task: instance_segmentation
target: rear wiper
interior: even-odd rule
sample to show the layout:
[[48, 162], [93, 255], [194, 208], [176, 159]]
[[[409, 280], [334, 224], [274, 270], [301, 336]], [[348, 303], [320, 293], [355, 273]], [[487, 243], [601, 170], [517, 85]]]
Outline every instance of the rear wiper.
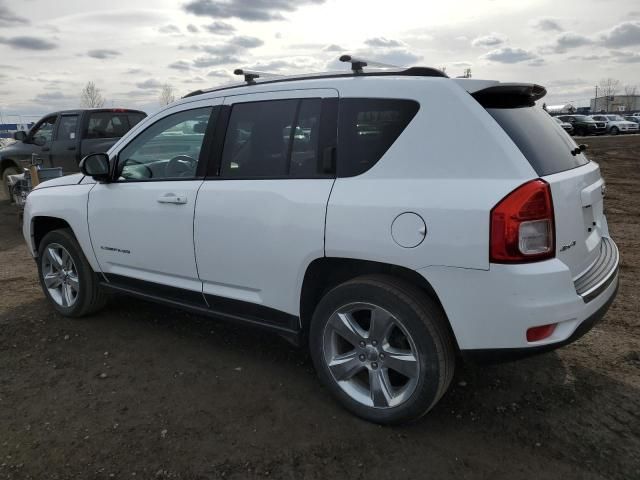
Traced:
[[575, 149], [571, 150], [571, 154], [574, 156], [575, 156], [586, 150], [588, 147], [588, 145], [584, 144], [579, 144]]

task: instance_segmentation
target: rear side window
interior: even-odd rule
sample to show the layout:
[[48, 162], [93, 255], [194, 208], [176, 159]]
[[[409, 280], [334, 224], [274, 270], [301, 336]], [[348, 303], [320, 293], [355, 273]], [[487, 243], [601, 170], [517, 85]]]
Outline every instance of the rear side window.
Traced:
[[222, 176], [229, 178], [312, 178], [321, 174], [320, 166], [319, 141], [321, 121], [322, 100], [317, 97], [307, 99], [293, 99], [240, 103], [233, 105], [225, 139], [222, 158]]
[[589, 162], [584, 155], [572, 155], [571, 151], [575, 149], [575, 144], [559, 125], [543, 109], [533, 106], [517, 108], [488, 108], [487, 110], [509, 136], [526, 158], [539, 176], [549, 175], [581, 166]]
[[129, 116], [125, 113], [101, 112], [90, 113], [85, 138], [89, 139], [112, 138], [121, 137], [132, 128], [129, 120]]
[[343, 177], [356, 176], [370, 169], [386, 152], [409, 124], [419, 109], [419, 103], [409, 100], [362, 98], [340, 99], [338, 127], [338, 176]]

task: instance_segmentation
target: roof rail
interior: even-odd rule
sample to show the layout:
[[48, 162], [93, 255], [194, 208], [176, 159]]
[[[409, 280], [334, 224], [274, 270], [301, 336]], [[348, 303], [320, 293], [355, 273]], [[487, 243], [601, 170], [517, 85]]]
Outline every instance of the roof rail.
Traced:
[[260, 72], [252, 70], [244, 69], [237, 69], [233, 71], [235, 75], [243, 75], [245, 82], [249, 85], [256, 84], [255, 80], [259, 78], [283, 78], [283, 75], [274, 74], [265, 72]]
[[[224, 85], [216, 88], [196, 90], [184, 96], [186, 98], [206, 93], [236, 88], [249, 85], [277, 83], [279, 82], [318, 79], [339, 78], [359, 76], [405, 76], [428, 77], [448, 77], [443, 71], [429, 67], [400, 67], [368, 60], [347, 55], [344, 55], [340, 57], [341, 62], [351, 63], [351, 72], [346, 71], [336, 72], [325, 72], [296, 75], [287, 76], [244, 69], [235, 69], [234, 74], [244, 76], [244, 82]], [[364, 66], [370, 66], [384, 68], [384, 70], [363, 71]], [[262, 80], [256, 83], [257, 78]]]
[[363, 59], [349, 55], [343, 55], [338, 59], [343, 62], [351, 63], [351, 68], [354, 74], [364, 74], [363, 67], [368, 66], [372, 66], [382, 68], [405, 69], [407, 68], [394, 65], [386, 64], [369, 60]]

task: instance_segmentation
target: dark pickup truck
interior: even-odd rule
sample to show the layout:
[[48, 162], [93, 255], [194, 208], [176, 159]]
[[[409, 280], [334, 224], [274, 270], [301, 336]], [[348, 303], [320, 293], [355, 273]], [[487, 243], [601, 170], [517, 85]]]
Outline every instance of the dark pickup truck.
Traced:
[[79, 161], [86, 155], [96, 152], [105, 152], [121, 137], [147, 115], [142, 111], [123, 109], [91, 109], [87, 110], [70, 110], [53, 113], [44, 117], [34, 125], [28, 133], [20, 131], [13, 134], [16, 142], [0, 150], [0, 171], [4, 192], [8, 191], [7, 176], [20, 173], [31, 163], [32, 155], [36, 153], [44, 167], [62, 167], [64, 174], [79, 172]]

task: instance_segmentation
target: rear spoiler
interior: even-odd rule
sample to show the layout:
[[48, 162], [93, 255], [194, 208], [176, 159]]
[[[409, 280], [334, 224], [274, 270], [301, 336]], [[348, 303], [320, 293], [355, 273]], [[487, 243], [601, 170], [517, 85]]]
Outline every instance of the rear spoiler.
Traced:
[[528, 107], [532, 106], [539, 100], [545, 96], [547, 92], [545, 88], [539, 85], [533, 84], [505, 83], [492, 86], [473, 92], [472, 95], [484, 108], [511, 108]]

